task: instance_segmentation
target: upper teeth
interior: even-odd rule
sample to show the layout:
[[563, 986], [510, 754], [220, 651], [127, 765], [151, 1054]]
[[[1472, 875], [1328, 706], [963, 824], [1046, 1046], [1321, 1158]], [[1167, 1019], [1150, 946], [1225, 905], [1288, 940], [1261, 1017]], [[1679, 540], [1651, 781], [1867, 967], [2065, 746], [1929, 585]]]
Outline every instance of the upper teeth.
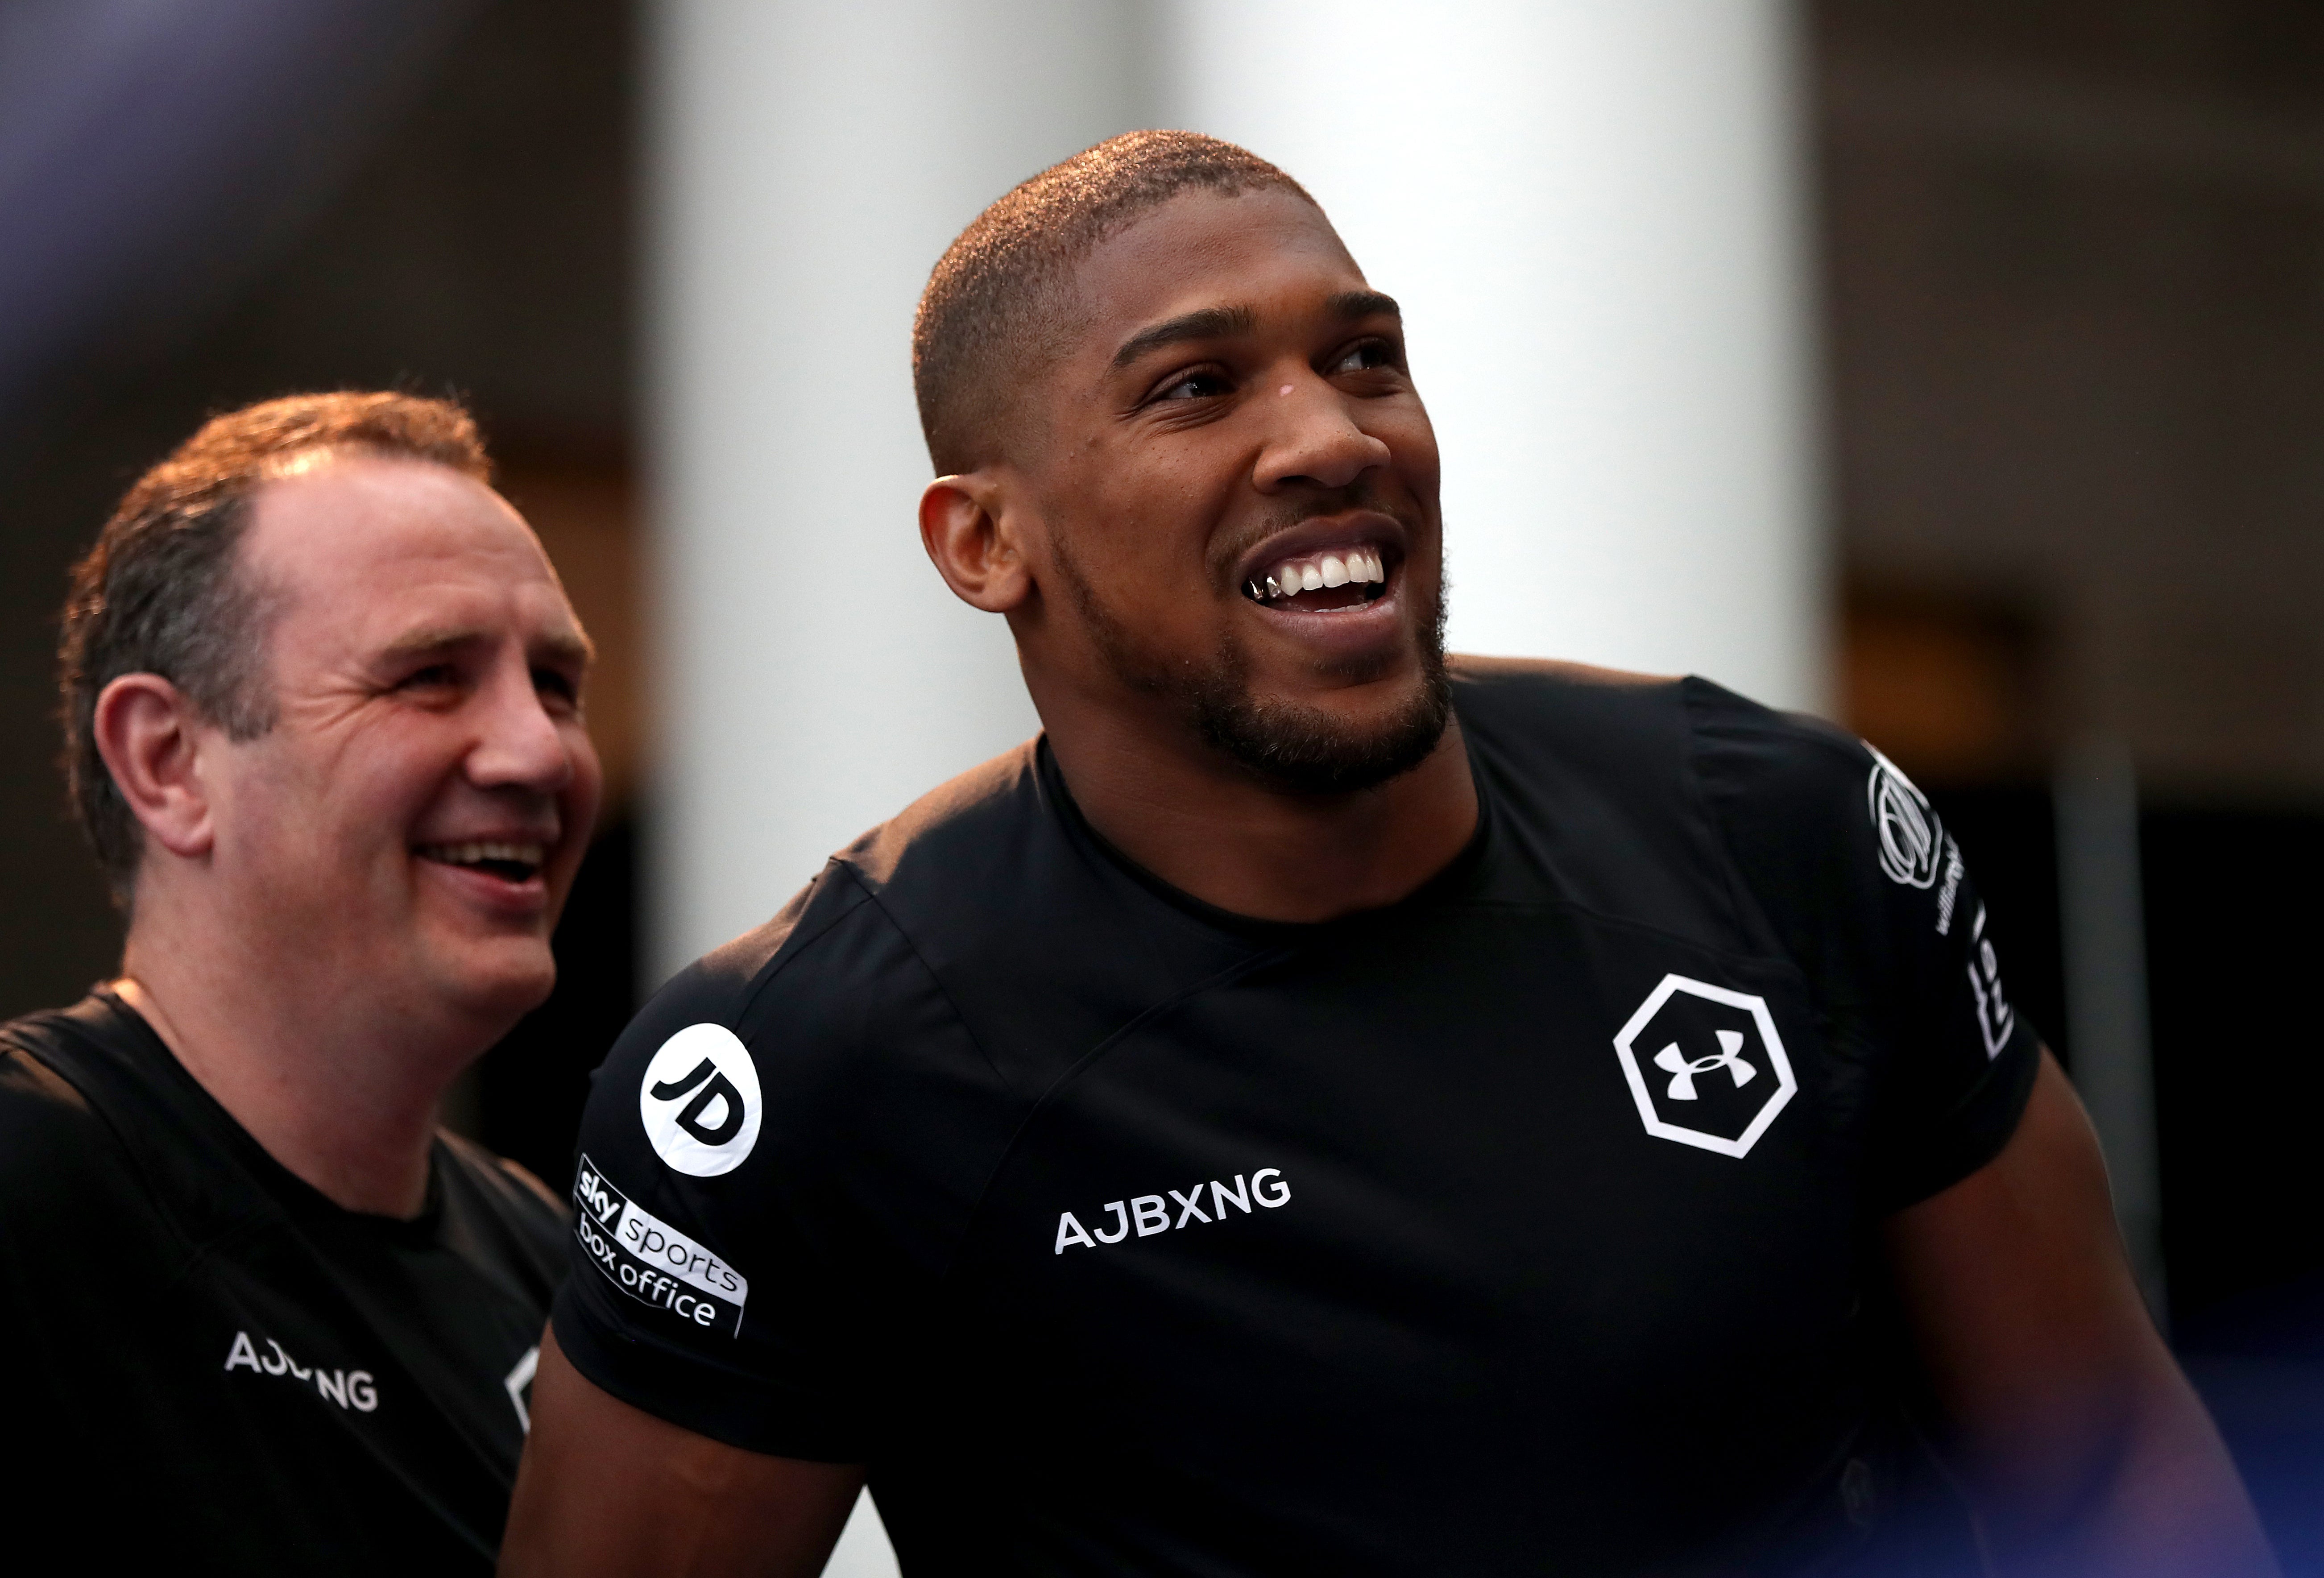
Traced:
[[1376, 550], [1358, 549], [1328, 552], [1303, 558], [1285, 560], [1250, 585], [1253, 595], [1264, 598], [1287, 597], [1323, 588], [1334, 588], [1352, 583], [1385, 583], [1383, 560]]
[[545, 846], [537, 843], [468, 842], [426, 846], [422, 852], [429, 857], [447, 863], [472, 864], [493, 861], [539, 866], [545, 857]]

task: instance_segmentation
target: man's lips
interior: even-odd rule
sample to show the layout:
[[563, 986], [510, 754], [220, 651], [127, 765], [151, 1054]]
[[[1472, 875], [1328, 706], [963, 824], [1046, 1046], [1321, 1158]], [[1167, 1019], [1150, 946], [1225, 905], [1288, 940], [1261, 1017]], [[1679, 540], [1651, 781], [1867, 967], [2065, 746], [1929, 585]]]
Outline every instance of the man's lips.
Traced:
[[482, 876], [512, 886], [525, 886], [540, 879], [553, 841], [519, 836], [435, 842], [414, 845], [414, 852], [421, 860]]
[[1242, 595], [1273, 613], [1343, 615], [1388, 602], [1406, 555], [1406, 534], [1400, 523], [1383, 513], [1367, 512], [1308, 521], [1268, 538], [1243, 555], [1239, 589]]
[[1338, 550], [1330, 550], [1282, 561], [1269, 569], [1264, 577], [1245, 581], [1244, 591], [1253, 601], [1267, 604], [1325, 594], [1314, 602], [1317, 608], [1353, 606], [1386, 595], [1387, 576], [1383, 554], [1367, 546]]

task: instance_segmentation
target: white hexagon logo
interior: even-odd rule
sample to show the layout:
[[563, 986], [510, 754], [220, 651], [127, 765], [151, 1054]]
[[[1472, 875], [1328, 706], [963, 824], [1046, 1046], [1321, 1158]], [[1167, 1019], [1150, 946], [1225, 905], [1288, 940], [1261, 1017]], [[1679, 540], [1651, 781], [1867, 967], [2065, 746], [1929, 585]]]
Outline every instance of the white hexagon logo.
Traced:
[[1738, 1158], [1745, 1157], [1798, 1090], [1796, 1078], [1764, 999], [1669, 973], [1613, 1038], [1622, 1069], [1645, 1129], [1650, 1135]]

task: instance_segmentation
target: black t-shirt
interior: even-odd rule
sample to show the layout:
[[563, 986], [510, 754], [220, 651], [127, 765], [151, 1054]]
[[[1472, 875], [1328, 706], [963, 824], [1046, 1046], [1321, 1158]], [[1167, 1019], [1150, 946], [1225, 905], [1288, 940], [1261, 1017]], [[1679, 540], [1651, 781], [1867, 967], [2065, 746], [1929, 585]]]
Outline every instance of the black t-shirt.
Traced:
[[1320, 926], [1256, 923], [1208, 908], [1130, 865], [1087, 826], [1038, 742], [952, 782], [844, 852], [771, 922], [683, 972], [633, 1023], [599, 1072], [582, 1133], [574, 1264], [555, 1314], [564, 1351], [605, 1390], [697, 1432], [769, 1454], [862, 1462], [909, 1573], [1568, 1573], [1750, 1570], [1843, 1557], [1882, 1522], [1897, 1472], [1877, 1362], [1877, 1222], [1978, 1169], [2007, 1140], [2030, 1091], [2038, 1046], [2007, 1003], [1986, 915], [1950, 839], [1910, 783], [1854, 739], [1692, 680], [1665, 683], [1546, 665], [1462, 660], [1454, 695], [1481, 803], [1477, 835], [1452, 865], [1399, 904]]
[[281, 1167], [186, 1072], [140, 1016], [102, 989], [74, 1008], [0, 1025], [0, 1406], [19, 1465], [0, 1484], [18, 1553], [29, 1539], [86, 1571], [226, 1573], [488, 1573], [506, 1517], [540, 1333], [564, 1265], [567, 1225], [557, 1204], [481, 1150], [447, 1134], [435, 1145], [424, 1213], [411, 1222], [345, 1211]]

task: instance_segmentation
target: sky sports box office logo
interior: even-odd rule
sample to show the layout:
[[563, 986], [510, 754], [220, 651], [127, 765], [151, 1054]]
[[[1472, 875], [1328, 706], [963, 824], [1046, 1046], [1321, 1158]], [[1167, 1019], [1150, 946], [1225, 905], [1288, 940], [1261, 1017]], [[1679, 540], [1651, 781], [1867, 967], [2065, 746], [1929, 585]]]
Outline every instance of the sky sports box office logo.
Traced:
[[705, 1328], [726, 1330], [738, 1337], [748, 1291], [747, 1279], [712, 1252], [640, 1207], [607, 1182], [586, 1153], [581, 1158], [574, 1188], [576, 1235], [601, 1273], [632, 1297]]

